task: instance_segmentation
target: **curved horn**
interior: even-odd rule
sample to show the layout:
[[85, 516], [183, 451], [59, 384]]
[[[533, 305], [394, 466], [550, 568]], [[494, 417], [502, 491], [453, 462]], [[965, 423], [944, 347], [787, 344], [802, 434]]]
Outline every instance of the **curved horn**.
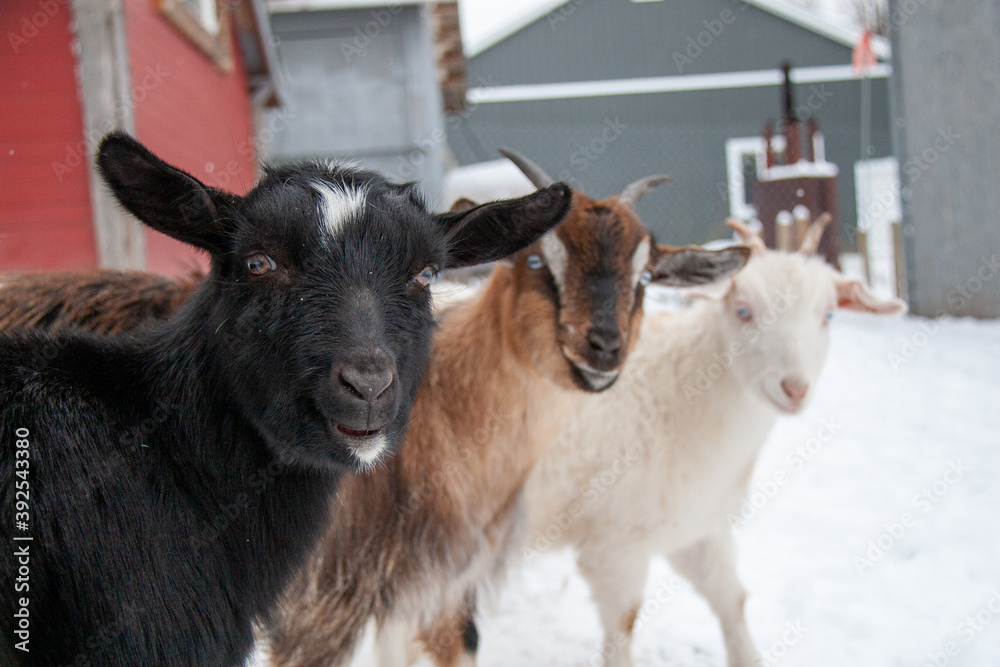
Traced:
[[555, 181], [549, 176], [536, 164], [526, 157], [506, 147], [502, 147], [498, 151], [513, 162], [535, 187], [540, 189], [552, 185]]
[[728, 218], [725, 224], [737, 233], [744, 244], [750, 248], [752, 256], [760, 256], [765, 254], [767, 250], [763, 240], [758, 233], [742, 221], [734, 218]]
[[832, 216], [829, 212], [825, 212], [811, 223], [806, 232], [799, 250], [801, 254], [812, 255], [817, 252], [821, 239], [825, 229], [832, 220]]
[[635, 182], [626, 187], [619, 197], [619, 201], [628, 205], [634, 209], [642, 198], [651, 191], [657, 187], [673, 180], [669, 175], [655, 175], [646, 177]]

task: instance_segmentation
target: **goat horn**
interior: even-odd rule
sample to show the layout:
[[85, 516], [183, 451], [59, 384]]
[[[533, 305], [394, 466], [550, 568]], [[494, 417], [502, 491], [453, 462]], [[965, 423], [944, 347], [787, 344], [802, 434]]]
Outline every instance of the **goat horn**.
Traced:
[[818, 248], [825, 229], [832, 220], [832, 216], [829, 212], [825, 212], [811, 223], [804, 236], [799, 252], [803, 254], [810, 255], [815, 254]]
[[626, 204], [635, 209], [639, 201], [647, 194], [657, 187], [673, 180], [669, 175], [655, 175], [646, 177], [635, 182], [626, 187], [619, 197], [619, 201]]
[[536, 164], [526, 157], [509, 148], [503, 147], [498, 151], [513, 162], [535, 187], [540, 189], [552, 185], [555, 181], [549, 176]]
[[737, 233], [744, 244], [750, 248], [752, 256], [760, 256], [766, 253], [766, 247], [762, 239], [759, 234], [743, 221], [735, 218], [728, 218], [725, 223]]

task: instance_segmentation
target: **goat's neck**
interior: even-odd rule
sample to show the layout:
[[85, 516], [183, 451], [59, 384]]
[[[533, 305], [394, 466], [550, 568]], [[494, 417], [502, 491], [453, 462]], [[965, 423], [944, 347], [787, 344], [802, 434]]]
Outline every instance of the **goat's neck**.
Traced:
[[515, 306], [515, 287], [509, 271], [500, 266], [477, 299], [447, 311], [435, 340], [431, 363], [415, 403], [408, 439], [402, 452], [410, 478], [445, 477], [449, 482], [441, 487], [450, 498], [453, 511], [482, 513], [481, 521], [504, 506], [521, 490], [529, 472], [575, 404], [573, 399], [582, 392], [563, 389], [530, 365], [520, 351], [523, 345], [511, 314]]
[[651, 379], [674, 378], [678, 399], [686, 414], [681, 423], [716, 424], [724, 431], [732, 431], [732, 439], [723, 435], [723, 440], [747, 443], [748, 447], [759, 440], [771, 427], [777, 417], [777, 409], [763, 401], [739, 379], [732, 366], [740, 363], [739, 349], [745, 349], [746, 343], [734, 351], [734, 340], [725, 334], [718, 323], [725, 316], [722, 303], [711, 302], [699, 303], [681, 312], [667, 316], [651, 316], [647, 321], [640, 344], [641, 352], [630, 361], [646, 366], [640, 371]]

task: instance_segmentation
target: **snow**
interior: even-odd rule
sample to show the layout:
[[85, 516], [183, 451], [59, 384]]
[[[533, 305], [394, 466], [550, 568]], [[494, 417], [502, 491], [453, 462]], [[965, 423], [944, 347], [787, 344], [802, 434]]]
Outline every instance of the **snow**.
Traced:
[[[488, 45], [494, 43], [500, 36], [508, 34], [514, 29], [542, 17], [565, 3], [557, 0], [505, 0], [501, 3], [494, 0], [459, 0], [461, 32], [467, 53], [478, 53]], [[856, 18], [852, 10], [852, 0], [774, 0], [774, 5], [807, 10], [820, 20], [836, 27], [857, 30]]]
[[[1000, 403], [1000, 324], [961, 320], [932, 321], [914, 317], [890, 320], [838, 312], [828, 361], [812, 404], [800, 415], [780, 420], [761, 455], [751, 486], [758, 508], [736, 531], [741, 576], [749, 593], [747, 612], [750, 629], [768, 664], [815, 666], [869, 665], [880, 666], [957, 665], [1000, 665]], [[522, 570], [514, 571], [495, 608], [484, 614], [479, 666], [595, 665], [600, 633], [596, 613], [569, 551], [541, 557]], [[666, 602], [647, 606], [635, 642], [636, 665], [726, 665], [718, 624], [704, 602], [660, 560], [651, 567], [646, 599], [658, 593]], [[773, 484], [779, 470], [788, 478], [784, 485]], [[934, 501], [917, 498], [925, 488]], [[979, 613], [975, 627], [965, 620]], [[857, 559], [875, 557], [870, 566]], [[871, 549], [881, 541], [884, 552]]]

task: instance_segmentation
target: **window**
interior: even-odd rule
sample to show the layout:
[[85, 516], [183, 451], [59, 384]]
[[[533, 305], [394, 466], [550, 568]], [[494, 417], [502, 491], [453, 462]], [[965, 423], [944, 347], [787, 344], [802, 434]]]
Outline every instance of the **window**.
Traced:
[[213, 60], [218, 67], [228, 73], [233, 69], [229, 14], [220, 5], [218, 0], [155, 0], [159, 10], [182, 34], [204, 53]]
[[[730, 215], [741, 220], [749, 220], [757, 217], [757, 211], [752, 202], [753, 185], [763, 173], [766, 168], [765, 143], [763, 137], [730, 138], [725, 144], [727, 167], [727, 174]], [[772, 152], [778, 164], [782, 163], [785, 147], [785, 139], [781, 136], [776, 136], [771, 139]]]
[[204, 29], [212, 35], [219, 33], [218, 8], [215, 0], [182, 0], [192, 15], [198, 19]]

